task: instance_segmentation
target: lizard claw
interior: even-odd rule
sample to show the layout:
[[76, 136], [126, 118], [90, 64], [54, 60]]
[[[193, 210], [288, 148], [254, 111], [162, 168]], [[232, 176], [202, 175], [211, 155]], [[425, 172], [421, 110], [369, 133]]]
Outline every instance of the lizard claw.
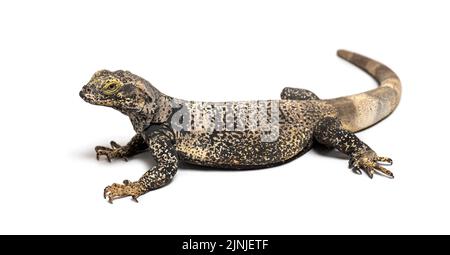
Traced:
[[356, 174], [361, 175], [362, 173], [360, 169], [356, 168], [352, 168], [352, 171]]
[[362, 169], [366, 172], [371, 179], [373, 178], [375, 172], [380, 173], [391, 178], [395, 178], [392, 172], [382, 166], [381, 166], [379, 162], [387, 163], [391, 165], [393, 163], [392, 159], [385, 157], [381, 157], [377, 156], [375, 152], [369, 151], [353, 157], [350, 161], [350, 166], [354, 172], [360, 174]]
[[391, 158], [385, 157], [377, 157], [376, 160], [377, 162], [388, 163], [386, 164], [391, 165], [393, 164], [393, 160]]
[[111, 148], [106, 147], [102, 146], [96, 146], [95, 149], [96, 155], [96, 159], [99, 160], [100, 156], [104, 156], [107, 158], [108, 162], [111, 162], [113, 158], [114, 159], [120, 158], [124, 160], [124, 161], [128, 161], [127, 157], [126, 156], [126, 147], [121, 146], [115, 142], [111, 140]]
[[[101, 155], [105, 155], [108, 158], [110, 152], [112, 152], [112, 149], [102, 146], [97, 146], [95, 147], [96, 155], [96, 159], [99, 160]], [[110, 159], [109, 160], [110, 162]]]
[[378, 171], [382, 172], [385, 175], [391, 177], [389, 178], [394, 178], [394, 176], [392, 172], [385, 168], [379, 165], [375, 165], [374, 168]]
[[111, 141], [110, 144], [113, 149], [121, 148], [122, 146], [115, 142], [116, 141]]
[[142, 194], [142, 192], [140, 188], [139, 183], [135, 182], [131, 182], [127, 180], [122, 181], [125, 184], [119, 184], [115, 183], [105, 188], [103, 194], [103, 195], [106, 200], [107, 198], [109, 203], [113, 203], [113, 200], [124, 197], [131, 196], [133, 201], [138, 202], [137, 198]]
[[369, 177], [369, 178], [373, 179], [374, 171], [373, 169], [367, 169], [366, 171]]
[[107, 195], [108, 189], [109, 187], [110, 189], [110, 186], [108, 186], [104, 188], [103, 195], [103, 196], [105, 200]]

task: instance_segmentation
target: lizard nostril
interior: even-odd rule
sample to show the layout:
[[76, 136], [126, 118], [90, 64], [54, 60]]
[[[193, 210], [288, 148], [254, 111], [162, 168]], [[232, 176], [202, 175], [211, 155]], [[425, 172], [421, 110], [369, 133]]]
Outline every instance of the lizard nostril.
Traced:
[[79, 92], [80, 97], [84, 98], [86, 95], [86, 94], [90, 94], [92, 90], [92, 89], [86, 86], [84, 86], [80, 92], [80, 94]]

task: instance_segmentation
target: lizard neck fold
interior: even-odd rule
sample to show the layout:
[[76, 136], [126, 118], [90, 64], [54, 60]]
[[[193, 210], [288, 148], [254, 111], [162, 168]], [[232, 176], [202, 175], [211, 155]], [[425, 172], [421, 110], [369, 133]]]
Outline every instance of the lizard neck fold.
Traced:
[[158, 92], [155, 102], [149, 103], [144, 104], [141, 110], [136, 112], [131, 113], [128, 115], [135, 131], [138, 133], [141, 133], [147, 128], [151, 125], [164, 123], [170, 121], [170, 117], [173, 110], [172, 106], [174, 98]]
[[170, 122], [170, 119], [172, 114], [174, 110], [175, 105], [178, 100], [174, 98], [161, 93], [159, 97], [158, 97], [156, 101], [157, 107], [155, 112], [153, 115], [152, 119], [151, 124], [159, 124], [167, 122]]
[[131, 122], [136, 133], [141, 133], [150, 125], [151, 121], [146, 116], [138, 114], [133, 114], [129, 116]]

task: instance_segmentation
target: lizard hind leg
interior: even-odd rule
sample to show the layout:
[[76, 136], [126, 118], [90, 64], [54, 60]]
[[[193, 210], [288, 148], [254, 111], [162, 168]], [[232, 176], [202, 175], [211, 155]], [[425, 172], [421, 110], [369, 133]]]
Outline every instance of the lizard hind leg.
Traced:
[[362, 170], [366, 172], [370, 178], [373, 178], [374, 173], [378, 173], [392, 178], [394, 177], [393, 173], [387, 169], [383, 167], [381, 163], [386, 163], [391, 165], [394, 162], [390, 158], [378, 156], [370, 147], [363, 142], [353, 133], [343, 128], [339, 120], [332, 117], [324, 117], [316, 126], [314, 130], [314, 138], [320, 143], [337, 149], [350, 157], [349, 166], [355, 173], [360, 174]]
[[281, 99], [286, 100], [319, 100], [319, 97], [312, 92], [308, 90], [304, 89], [294, 88], [290, 87], [286, 87], [282, 90], [281, 95]]

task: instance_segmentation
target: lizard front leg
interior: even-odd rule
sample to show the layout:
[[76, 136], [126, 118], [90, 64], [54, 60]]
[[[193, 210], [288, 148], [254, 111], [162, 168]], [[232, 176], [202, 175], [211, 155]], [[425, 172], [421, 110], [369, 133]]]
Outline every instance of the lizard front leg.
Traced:
[[314, 131], [314, 136], [317, 141], [323, 144], [336, 149], [346, 154], [350, 157], [349, 167], [352, 168], [355, 173], [361, 174], [361, 170], [364, 170], [371, 179], [376, 171], [392, 178], [394, 177], [392, 172], [380, 165], [380, 162], [392, 164], [392, 159], [385, 157], [380, 157], [367, 145], [352, 133], [344, 129], [341, 124], [336, 118], [330, 117], [326, 117], [317, 124]]
[[138, 181], [132, 182], [127, 180], [123, 181], [123, 184], [119, 184], [115, 183], [105, 188], [104, 192], [104, 196], [111, 204], [114, 199], [131, 196], [133, 200], [137, 202], [138, 197], [148, 192], [162, 187], [168, 184], [176, 174], [178, 166], [178, 160], [175, 149], [174, 140], [170, 133], [165, 130], [156, 130], [146, 137], [149, 145], [149, 151], [153, 156], [157, 164], [143, 175]]
[[148, 149], [148, 144], [140, 134], [136, 134], [125, 146], [121, 146], [113, 141], [110, 142], [111, 148], [106, 147], [102, 146], [95, 146], [96, 156], [97, 160], [99, 160], [101, 156], [106, 156], [107, 160], [111, 163], [111, 159], [124, 159], [126, 162], [128, 158], [140, 153]]

